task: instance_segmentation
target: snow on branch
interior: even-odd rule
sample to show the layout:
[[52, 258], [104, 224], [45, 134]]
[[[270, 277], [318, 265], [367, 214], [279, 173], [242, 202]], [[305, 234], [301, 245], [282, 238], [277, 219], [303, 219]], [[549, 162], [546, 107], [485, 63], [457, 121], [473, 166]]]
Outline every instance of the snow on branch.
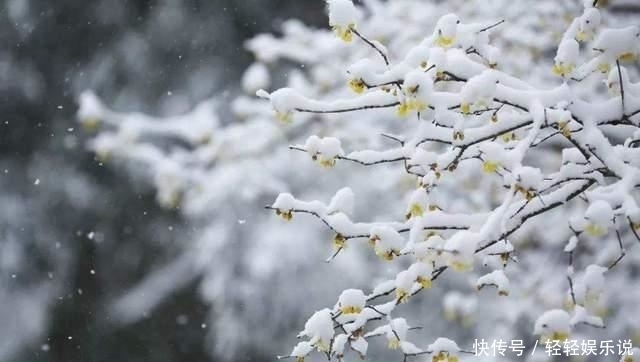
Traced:
[[[229, 104], [232, 118], [221, 120], [220, 102], [206, 101], [182, 116], [163, 118], [112, 110], [91, 92], [80, 96], [79, 122], [96, 135], [87, 144], [101, 162], [126, 160], [134, 164], [133, 172], [143, 171], [155, 188], [161, 205], [179, 210], [203, 230], [185, 244], [184, 262], [191, 278], [202, 274], [203, 299], [214, 306], [215, 336], [252, 348], [257, 344], [282, 355], [281, 335], [272, 332], [303, 314], [311, 314], [298, 336], [301, 340], [282, 357], [301, 361], [313, 353], [341, 361], [349, 354], [365, 358], [378, 342], [404, 361], [426, 356], [434, 362], [457, 361], [472, 343], [469, 338], [516, 337], [499, 333], [537, 334], [549, 340], [561, 340], [603, 326], [613, 339], [640, 338], [640, 327], [629, 316], [640, 315], [640, 290], [628, 287], [630, 275], [636, 275], [640, 244], [640, 101], [637, 64], [640, 48], [638, 25], [604, 25], [624, 23], [597, 1], [486, 1], [452, 0], [437, 3], [418, 0], [374, 1], [328, 0], [328, 28], [315, 30], [293, 19], [283, 23], [281, 36], [261, 34], [244, 44], [257, 60], [246, 70], [241, 86], [250, 96], [239, 96]], [[308, 301], [325, 298], [335, 289], [335, 303], [312, 313]], [[143, 285], [123, 300], [146, 294], [168, 295]], [[321, 274], [309, 260], [326, 257], [328, 264]], [[299, 65], [279, 75], [280, 63]], [[273, 220], [271, 212], [290, 223], [285, 227]], [[444, 324], [452, 339], [441, 337]], [[319, 221], [317, 230], [305, 222]], [[254, 217], [249, 227], [245, 215]], [[271, 86], [284, 80], [281, 88]]]
[[[604, 291], [604, 276], [627, 255], [623, 233], [637, 235], [638, 221], [637, 187], [640, 182], [640, 153], [629, 145], [640, 136], [640, 99], [623, 63], [637, 59], [640, 48], [640, 32], [637, 27], [611, 29], [601, 27], [601, 12], [591, 4], [585, 4], [582, 14], [578, 13], [561, 38], [551, 72], [561, 80], [561, 86], [542, 90], [501, 70], [495, 59], [496, 50], [486, 34], [505, 23], [467, 24], [453, 14], [443, 15], [436, 23], [432, 35], [421, 40], [401, 58], [387, 51], [381, 44], [370, 41], [360, 27], [355, 6], [348, 0], [328, 1], [330, 25], [341, 39], [350, 43], [353, 33], [380, 56], [383, 63], [366, 57], [345, 69], [354, 95], [327, 99], [308, 97], [291, 87], [258, 94], [269, 100], [278, 118], [294, 123], [298, 113], [325, 114], [346, 113], [341, 122], [367, 122], [363, 112], [393, 109], [384, 113], [390, 123], [399, 118], [410, 124], [392, 149], [345, 151], [337, 138], [310, 136], [304, 144], [292, 145], [290, 149], [307, 153], [313, 160], [328, 168], [343, 160], [365, 166], [403, 163], [397, 171], [417, 179], [418, 187], [409, 198], [405, 220], [366, 222], [355, 222], [348, 213], [319, 201], [302, 201], [289, 194], [281, 194], [269, 208], [288, 221], [297, 213], [310, 214], [322, 221], [334, 235], [332, 260], [355, 239], [363, 239], [383, 261], [408, 260], [392, 280], [376, 285], [368, 299], [362, 291], [345, 291], [334, 308], [316, 312], [307, 324], [323, 319], [316, 331], [301, 333], [310, 339], [298, 345], [290, 355], [302, 360], [315, 349], [341, 360], [346, 342], [363, 358], [366, 354], [367, 338], [382, 335], [388, 339], [390, 349], [401, 351], [404, 357], [430, 353], [434, 360], [456, 360], [459, 349], [453, 341], [440, 339], [424, 349], [406, 341], [407, 324], [404, 318], [391, 319], [397, 307], [428, 288], [449, 268], [460, 273], [471, 273], [483, 259], [497, 257], [502, 261], [476, 280], [477, 290], [491, 285], [505, 298], [524, 277], [510, 267], [517, 249], [510, 241], [519, 230], [537, 222], [551, 222], [544, 216], [560, 208], [575, 209], [581, 199], [587, 210], [569, 220], [556, 220], [575, 233], [565, 250], [573, 256], [570, 268], [571, 310], [549, 310], [538, 319], [533, 332], [555, 340], [565, 340], [576, 325], [605, 326], [593, 307]], [[487, 209], [459, 213], [443, 204], [440, 195], [457, 186], [478, 168], [501, 185], [501, 201]], [[578, 284], [573, 279], [573, 260], [584, 234], [600, 239], [614, 230], [619, 254], [608, 268], [590, 264]], [[588, 86], [587, 77], [604, 79], [612, 97], [596, 101], [582, 98], [580, 90]], [[605, 126], [622, 125], [631, 129], [624, 144], [609, 136]], [[561, 146], [560, 166], [530, 164], [537, 157], [550, 157]], [[366, 333], [368, 323], [379, 320], [389, 322]], [[366, 303], [385, 297], [390, 301], [373, 306]], [[582, 53], [580, 43], [594, 50], [590, 55]], [[349, 192], [349, 209], [353, 208], [353, 192]], [[625, 224], [616, 221], [635, 219]], [[344, 333], [335, 336], [336, 328]]]

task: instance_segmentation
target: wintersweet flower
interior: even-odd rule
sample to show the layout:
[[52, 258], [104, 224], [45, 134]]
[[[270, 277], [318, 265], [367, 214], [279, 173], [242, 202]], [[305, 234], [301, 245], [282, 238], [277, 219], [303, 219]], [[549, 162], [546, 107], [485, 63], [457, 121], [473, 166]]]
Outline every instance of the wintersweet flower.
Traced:
[[408, 300], [411, 295], [411, 290], [414, 284], [416, 277], [411, 270], [404, 270], [397, 274], [395, 281], [395, 292], [396, 300], [400, 303], [404, 303]]
[[305, 358], [313, 349], [313, 345], [308, 341], [301, 341], [295, 346], [290, 354], [290, 357], [294, 357], [296, 360], [296, 362], [304, 362]]
[[439, 47], [444, 48], [449, 48], [453, 46], [456, 41], [457, 27], [461, 20], [454, 14], [447, 14], [439, 19], [436, 25], [434, 44]]
[[473, 269], [475, 248], [477, 244], [477, 235], [469, 231], [464, 230], [456, 233], [445, 243], [444, 250], [447, 254], [448, 258], [448, 265], [454, 270], [461, 272], [466, 272]]
[[498, 163], [493, 161], [488, 160], [483, 163], [483, 167], [482, 168], [485, 173], [490, 173], [488, 174], [494, 173], [498, 170], [499, 166], [499, 164]]
[[351, 0], [328, 0], [329, 24], [337, 37], [346, 42], [350, 42], [352, 40], [353, 30], [355, 30], [356, 24], [357, 12], [355, 7]]
[[395, 256], [400, 255], [400, 251], [402, 247], [403, 238], [397, 231], [387, 226], [377, 226], [372, 228], [369, 240], [371, 244], [373, 244], [376, 255], [387, 261], [393, 260]]
[[440, 337], [426, 349], [431, 352], [432, 356], [431, 361], [434, 362], [458, 362], [458, 357], [457, 355], [460, 349], [455, 342], [449, 339]]
[[411, 274], [415, 276], [415, 280], [423, 289], [427, 289], [431, 288], [432, 284], [432, 276], [433, 268], [432, 264], [429, 264], [421, 262], [418, 262], [411, 265], [408, 270]]
[[614, 215], [611, 206], [606, 201], [598, 200], [591, 204], [585, 213], [585, 219], [587, 223], [584, 230], [588, 235], [596, 237], [602, 236], [607, 233], [609, 228], [613, 226], [613, 219]]
[[333, 247], [337, 250], [346, 248], [346, 239], [343, 235], [339, 234], [336, 234], [333, 239], [332, 241]]
[[356, 289], [347, 289], [342, 292], [338, 300], [338, 306], [340, 311], [344, 314], [357, 314], [361, 312], [365, 306], [366, 302], [366, 297], [362, 290]]
[[562, 77], [568, 77], [572, 73], [575, 68], [577, 59], [579, 55], [579, 46], [578, 42], [574, 39], [565, 39], [559, 45], [556, 57], [554, 59], [555, 63], [552, 69], [553, 74]]
[[293, 218], [293, 211], [295, 203], [295, 198], [291, 194], [287, 193], [281, 193], [276, 199], [272, 206], [275, 211], [276, 215], [281, 216], [284, 220], [289, 221]]
[[366, 88], [366, 85], [362, 79], [350, 79], [348, 83], [350, 89], [354, 92], [358, 94], [360, 94], [364, 92]]
[[534, 328], [534, 334], [540, 335], [542, 341], [550, 340], [557, 341], [563, 341], [567, 340], [570, 334], [570, 316], [565, 310], [555, 309], [546, 312], [536, 320]]
[[299, 334], [299, 338], [305, 336], [310, 338], [311, 345], [321, 352], [329, 352], [331, 341], [334, 335], [333, 321], [330, 309], [325, 308], [314, 313], [307, 321], [305, 325], [305, 329]]

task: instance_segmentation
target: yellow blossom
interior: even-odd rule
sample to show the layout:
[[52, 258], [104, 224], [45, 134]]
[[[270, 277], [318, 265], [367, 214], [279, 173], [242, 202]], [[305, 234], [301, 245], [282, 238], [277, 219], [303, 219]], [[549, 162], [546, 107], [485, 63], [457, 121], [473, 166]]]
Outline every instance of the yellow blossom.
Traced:
[[285, 211], [278, 209], [275, 210], [276, 215], [277, 215], [283, 218], [284, 220], [289, 221], [293, 218], [293, 214], [292, 210], [287, 210]]
[[361, 79], [351, 79], [348, 84], [352, 91], [353, 91], [358, 94], [359, 94], [363, 93], [366, 88], [366, 86], [363, 80]]
[[569, 127], [568, 126], [568, 122], [558, 122], [558, 128], [565, 137], [569, 138], [571, 135], [571, 131]]
[[453, 135], [453, 139], [455, 140], [459, 139], [461, 141], [465, 140], [464, 139], [464, 133], [461, 131], [454, 131]]
[[209, 133], [203, 135], [202, 136], [199, 140], [199, 142], [201, 145], [205, 145], [210, 143], [212, 141], [213, 137], [213, 135]]
[[517, 136], [514, 131], [509, 133], [506, 133], [501, 136], [501, 138], [504, 142], [508, 142], [517, 140]]
[[433, 356], [432, 358], [432, 362], [458, 362], [458, 357], [456, 356], [449, 355], [448, 353], [444, 352], [439, 352], [439, 353]]
[[553, 334], [547, 335], [542, 335], [541, 338], [543, 342], [550, 341], [558, 341], [562, 342], [567, 340], [569, 337], [569, 333], [562, 331], [555, 331], [551, 333]]
[[330, 348], [329, 343], [326, 342], [322, 340], [318, 340], [318, 342], [316, 342], [315, 346], [319, 352], [329, 352], [330, 350]]
[[428, 106], [426, 103], [415, 99], [407, 99], [397, 107], [397, 112], [398, 116], [405, 118], [409, 113], [413, 111], [420, 112], [425, 111]]
[[416, 282], [420, 284], [423, 289], [427, 289], [431, 288], [432, 284], [432, 282], [431, 278], [418, 276], [416, 280]]
[[611, 69], [611, 65], [608, 63], [601, 63], [597, 65], [597, 68], [601, 73], [605, 74], [609, 73]]
[[596, 224], [592, 223], [588, 223], [585, 229], [585, 232], [589, 235], [594, 237], [598, 237], [604, 235], [606, 232], [606, 230]]
[[342, 249], [346, 248], [346, 238], [340, 234], [336, 234], [332, 242], [335, 249]]
[[103, 150], [99, 150], [96, 152], [96, 156], [97, 158], [100, 162], [105, 163], [110, 160], [111, 154], [109, 151]]
[[346, 42], [350, 42], [352, 39], [353, 30], [355, 29], [355, 24], [352, 23], [345, 27], [339, 26], [333, 26], [332, 29], [337, 36], [342, 40]]
[[510, 258], [510, 254], [508, 253], [502, 253], [500, 256], [500, 258], [502, 262], [504, 267], [506, 267]]
[[593, 34], [582, 31], [578, 31], [575, 38], [578, 42], [584, 42], [592, 40], [593, 36]]
[[638, 59], [638, 55], [636, 53], [630, 52], [626, 52], [621, 54], [620, 54], [617, 59], [621, 62], [626, 63], [630, 63], [634, 62]]
[[175, 209], [179, 207], [181, 205], [182, 201], [182, 193], [178, 191], [173, 191], [168, 198], [163, 204], [167, 209]]
[[408, 107], [413, 110], [420, 112], [426, 110], [427, 106], [427, 104], [423, 102], [416, 100], [409, 100], [407, 103]]
[[401, 103], [397, 108], [397, 114], [398, 116], [403, 118], [407, 116], [410, 110], [407, 104], [408, 103]]
[[475, 322], [473, 318], [470, 316], [462, 316], [460, 322], [463, 327], [464, 327], [468, 328], [473, 326]]
[[406, 303], [408, 300], [410, 296], [410, 293], [406, 290], [400, 288], [396, 288], [395, 295], [399, 303]]
[[357, 306], [343, 306], [345, 307], [341, 307], [340, 309], [341, 313], [346, 315], [351, 314], [357, 314], [361, 312], [362, 310], [362, 308]]
[[376, 255], [377, 255], [381, 258], [386, 261], [390, 261], [394, 259], [395, 255], [396, 254], [392, 251], [390, 251], [378, 249], [377, 251], [376, 249]]
[[496, 172], [499, 166], [499, 165], [497, 162], [491, 161], [488, 160], [483, 163], [483, 171], [490, 174]]
[[393, 337], [389, 339], [388, 344], [388, 348], [394, 350], [399, 348], [400, 342], [397, 338]]
[[453, 37], [438, 36], [436, 39], [435, 44], [440, 47], [444, 48], [448, 48], [452, 46], [455, 41], [455, 38]]
[[319, 157], [319, 163], [322, 167], [326, 168], [330, 168], [336, 165], [336, 159], [334, 158], [329, 158]]
[[457, 318], [457, 314], [455, 310], [450, 308], [446, 308], [444, 311], [444, 316], [446, 320], [453, 321]]
[[555, 64], [552, 68], [552, 70], [553, 74], [557, 76], [564, 77], [568, 75], [572, 72], [575, 67], [575, 65], [571, 64], [566, 64], [562, 62], [560, 62]]
[[449, 263], [450, 267], [454, 270], [458, 272], [467, 272], [473, 269], [473, 265], [471, 263], [465, 262], [458, 260], [454, 260]]
[[566, 310], [571, 311], [572, 311], [575, 309], [575, 305], [572, 298], [568, 296], [568, 297], [565, 298], [563, 304]]
[[381, 246], [376, 244], [374, 248], [374, 250], [377, 256], [386, 261], [391, 261], [395, 258], [393, 257], [400, 255], [400, 254], [399, 250], [395, 249], [391, 249], [382, 247]]
[[424, 216], [422, 215], [424, 214], [424, 210], [421, 205], [417, 204], [418, 203], [414, 203], [410, 205], [409, 209], [409, 213], [407, 214], [407, 218]]
[[90, 132], [97, 130], [100, 124], [100, 120], [95, 118], [89, 118], [85, 119], [82, 119], [81, 122], [82, 127], [87, 131]]
[[293, 119], [292, 112], [284, 112], [286, 113], [278, 112], [276, 110], [276, 118], [281, 122], [287, 124], [292, 122], [292, 117]]
[[529, 201], [535, 197], [536, 195], [535, 191], [530, 189], [526, 189], [518, 185], [517, 185], [515, 189], [515, 190], [523, 195], [527, 201]]

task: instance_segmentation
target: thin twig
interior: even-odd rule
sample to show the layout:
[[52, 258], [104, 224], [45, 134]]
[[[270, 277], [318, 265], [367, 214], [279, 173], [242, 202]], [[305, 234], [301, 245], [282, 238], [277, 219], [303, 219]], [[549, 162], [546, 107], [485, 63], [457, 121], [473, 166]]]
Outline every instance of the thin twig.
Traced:
[[618, 243], [620, 250], [620, 254], [616, 260], [608, 267], [609, 270], [613, 269], [625, 256], [626, 252], [623, 245], [622, 240], [620, 233], [618, 229], [615, 230], [615, 231]]
[[[567, 277], [569, 284], [570, 289], [570, 293], [574, 307], [577, 304], [576, 299], [573, 280], [571, 274], [572, 273], [568, 273]], [[574, 251], [572, 250], [569, 254], [569, 268], [573, 269], [573, 257]]]
[[392, 103], [379, 105], [367, 105], [356, 107], [339, 109], [329, 110], [316, 110], [301, 108], [295, 108], [295, 111], [306, 113], [326, 114], [354, 112], [355, 111], [372, 109], [389, 108], [394, 107], [400, 105], [400, 101], [397, 101]]
[[617, 58], [616, 62], [618, 75], [619, 79], [621, 95], [622, 110], [623, 118], [626, 113], [625, 100], [625, 92], [623, 82], [622, 74], [619, 60]]
[[476, 33], [479, 33], [484, 32], [496, 27], [504, 23], [505, 21], [505, 19], [503, 19], [499, 21], [498, 22], [484, 28], [483, 28]]
[[371, 41], [362, 35], [357, 31], [357, 30], [353, 29], [351, 31], [359, 38], [372, 48], [377, 52], [378, 52], [383, 59], [386, 65], [388, 66], [389, 64], [388, 58], [386, 54], [376, 45]]

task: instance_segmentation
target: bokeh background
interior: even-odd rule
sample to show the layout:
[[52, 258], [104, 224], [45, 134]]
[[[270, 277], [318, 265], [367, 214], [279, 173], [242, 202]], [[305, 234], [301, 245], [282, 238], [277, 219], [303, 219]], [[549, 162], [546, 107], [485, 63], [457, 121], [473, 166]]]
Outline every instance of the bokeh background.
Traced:
[[[84, 134], [75, 120], [78, 93], [91, 88], [122, 111], [143, 111], [160, 116], [178, 114], [210, 96], [231, 97], [238, 92], [240, 75], [253, 59], [243, 46], [243, 41], [261, 32], [273, 32], [285, 18], [296, 17], [319, 25], [325, 22], [322, 1], [270, 0], [89, 0], [4, 0], [0, 2], [0, 285], [0, 361], [203, 361], [212, 359], [204, 339], [208, 321], [203, 317], [208, 307], [202, 305], [192, 284], [184, 287], [145, 319], [125, 327], [111, 323], [109, 314], [104, 311], [109, 301], [135, 283], [153, 267], [172, 257], [171, 250], [190, 231], [175, 211], [163, 211], [155, 202], [153, 189], [137, 185], [125, 174], [103, 166], [82, 146]], [[262, 358], [259, 352], [247, 351], [246, 359]]]
[[[211, 361], [228, 359], [228, 355], [217, 354], [222, 346], [211, 347], [222, 339], [211, 333], [212, 323], [224, 323], [224, 315], [216, 320], [216, 307], [202, 300], [200, 277], [179, 279], [180, 285], [150, 288], [162, 296], [146, 313], [123, 323], [121, 315], [115, 315], [112, 303], [159, 268], [164, 267], [156, 282], [162, 285], [162, 275], [182, 273], [185, 264], [172, 263], [194, 236], [202, 233], [177, 210], [159, 207], [153, 187], [121, 169], [107, 166], [84, 147], [90, 136], [80, 129], [76, 120], [77, 100], [82, 91], [90, 88], [115, 109], [124, 112], [141, 112], [160, 117], [182, 114], [204, 100], [215, 98], [221, 105], [221, 115], [231, 113], [225, 105], [240, 93], [240, 78], [253, 59], [244, 47], [244, 41], [262, 32], [279, 32], [283, 20], [296, 17], [309, 25], [326, 28], [323, 0], [0, 0], [0, 362], [79, 361]], [[234, 352], [235, 359], [272, 361], [275, 354], [259, 345]], [[620, 0], [609, 11], [631, 17], [638, 17], [638, 3]], [[289, 332], [281, 338], [288, 341], [304, 320], [298, 314], [278, 327]], [[546, 60], [552, 59], [554, 49], [548, 49]], [[238, 313], [243, 313], [245, 306], [237, 304]], [[307, 305], [301, 309], [309, 313], [314, 309]], [[335, 295], [328, 293], [327, 300], [333, 300]], [[254, 303], [264, 303], [258, 296]]]

